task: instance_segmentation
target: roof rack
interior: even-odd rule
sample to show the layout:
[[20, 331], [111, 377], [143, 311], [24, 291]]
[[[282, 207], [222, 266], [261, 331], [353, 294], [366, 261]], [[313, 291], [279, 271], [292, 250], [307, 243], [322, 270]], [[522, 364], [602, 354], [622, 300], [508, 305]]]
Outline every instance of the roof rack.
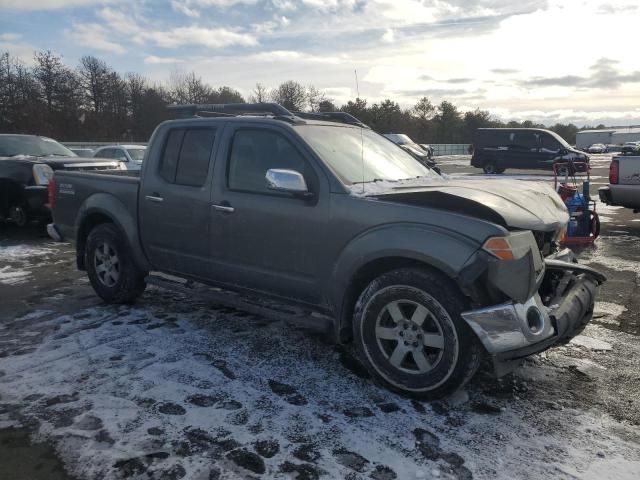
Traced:
[[282, 106], [276, 103], [236, 103], [232, 104], [201, 104], [171, 105], [166, 108], [176, 112], [182, 117], [197, 116], [200, 114], [214, 114], [211, 116], [231, 116], [257, 114], [265, 115], [270, 114], [275, 118], [292, 122], [296, 121], [295, 115]]
[[326, 120], [339, 122], [362, 127], [365, 128], [371, 128], [362, 122], [357, 118], [350, 114], [345, 112], [294, 112], [295, 115], [301, 118], [305, 119]]
[[180, 118], [184, 118], [192, 116], [203, 116], [226, 117], [244, 115], [272, 115], [275, 119], [287, 121], [293, 123], [304, 123], [303, 119], [314, 120], [325, 120], [338, 122], [358, 126], [365, 128], [370, 128], [351, 114], [344, 112], [292, 112], [281, 105], [277, 103], [236, 103], [232, 104], [203, 104], [169, 105], [166, 109], [176, 112]]

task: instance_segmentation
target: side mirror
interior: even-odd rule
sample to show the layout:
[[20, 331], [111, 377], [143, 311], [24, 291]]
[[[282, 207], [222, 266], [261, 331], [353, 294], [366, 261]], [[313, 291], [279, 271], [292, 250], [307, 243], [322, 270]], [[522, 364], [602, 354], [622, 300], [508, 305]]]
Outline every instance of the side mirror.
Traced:
[[267, 187], [272, 190], [284, 192], [303, 198], [309, 198], [314, 195], [309, 191], [305, 180], [302, 174], [294, 170], [286, 169], [269, 169], [265, 175]]

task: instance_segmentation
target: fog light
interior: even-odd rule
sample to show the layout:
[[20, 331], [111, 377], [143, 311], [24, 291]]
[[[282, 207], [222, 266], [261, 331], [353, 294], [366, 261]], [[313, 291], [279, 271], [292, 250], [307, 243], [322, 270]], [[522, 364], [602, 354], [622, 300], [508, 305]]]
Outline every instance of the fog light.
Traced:
[[544, 329], [544, 318], [541, 312], [537, 307], [531, 306], [527, 311], [526, 317], [527, 321], [527, 325], [529, 329], [532, 333], [536, 334], [540, 332]]

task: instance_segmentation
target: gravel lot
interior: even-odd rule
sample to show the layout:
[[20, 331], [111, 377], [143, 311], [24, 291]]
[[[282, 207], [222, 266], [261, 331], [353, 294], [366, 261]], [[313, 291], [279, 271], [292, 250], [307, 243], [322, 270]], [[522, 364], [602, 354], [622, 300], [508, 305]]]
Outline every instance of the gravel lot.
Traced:
[[[497, 381], [482, 371], [465, 390], [442, 402], [414, 402], [375, 386], [354, 360], [349, 349], [332, 345], [322, 333], [282, 322], [271, 321], [225, 307], [196, 302], [173, 292], [150, 288], [135, 306], [104, 306], [94, 294], [84, 274], [75, 270], [72, 246], [51, 242], [39, 229], [0, 228], [0, 478], [15, 479], [122, 478], [185, 479], [279, 478], [412, 479], [506, 479], [533, 478], [640, 479], [640, 314], [638, 288], [640, 268], [640, 217], [629, 211], [597, 205], [603, 217], [602, 235], [595, 246], [579, 252], [581, 261], [601, 269], [610, 278], [600, 292], [594, 321], [575, 342], [531, 358], [513, 375]], [[472, 175], [467, 156], [438, 158], [444, 172], [453, 175]], [[594, 156], [593, 191], [607, 182], [608, 156]], [[506, 172], [505, 178], [551, 180], [550, 175]]]

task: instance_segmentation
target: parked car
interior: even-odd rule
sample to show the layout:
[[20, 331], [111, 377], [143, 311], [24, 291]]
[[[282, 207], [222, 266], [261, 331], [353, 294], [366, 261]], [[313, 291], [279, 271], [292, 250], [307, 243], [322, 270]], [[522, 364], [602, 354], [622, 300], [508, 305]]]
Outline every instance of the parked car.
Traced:
[[632, 209], [637, 214], [640, 210], [640, 147], [637, 152], [624, 155], [615, 156], [610, 163], [609, 174], [609, 185], [599, 189], [599, 194], [600, 200], [608, 205], [617, 206], [621, 206]]
[[112, 145], [100, 147], [96, 150], [93, 156], [96, 158], [104, 158], [113, 159], [122, 162], [128, 170], [140, 170], [146, 150], [146, 146], [140, 145]]
[[415, 143], [411, 138], [404, 134], [398, 134], [391, 133], [382, 135], [400, 147], [426, 166], [433, 169], [438, 173], [440, 173], [439, 167], [436, 167], [436, 163], [432, 158], [432, 151], [427, 151], [421, 146]]
[[621, 153], [626, 154], [635, 154], [640, 155], [640, 142], [625, 142], [620, 149]]
[[[140, 177], [80, 172], [57, 172], [49, 186], [55, 222], [48, 227], [53, 238], [75, 241], [78, 267], [86, 271], [96, 293], [106, 302], [133, 302], [150, 283], [192, 294], [194, 281], [224, 290], [237, 292], [223, 297], [238, 302], [239, 294], [260, 299], [246, 303], [254, 308], [269, 299], [321, 313], [308, 316], [319, 324], [327, 320], [338, 342], [354, 340], [362, 362], [379, 381], [390, 388], [417, 397], [438, 397], [456, 390], [472, 377], [484, 355], [488, 355], [501, 375], [522, 358], [570, 340], [591, 320], [597, 288], [606, 279], [593, 269], [578, 264], [570, 250], [559, 250], [558, 243], [569, 218], [566, 208], [549, 183], [454, 180], [445, 179], [361, 123], [304, 119], [274, 103], [200, 106], [205, 112], [222, 112], [226, 115], [166, 121], [155, 129]], [[235, 113], [262, 112], [262, 116], [231, 116]], [[185, 106], [185, 112], [198, 112], [197, 106]]]
[[597, 143], [592, 145], [587, 148], [587, 153], [599, 154], [606, 153], [607, 151], [607, 146], [601, 143]]
[[77, 155], [77, 156], [82, 157], [90, 158], [94, 156], [94, 150], [90, 148], [76, 148], [72, 147], [68, 149], [70, 150]]
[[429, 158], [433, 158], [434, 154], [433, 148], [428, 144], [418, 144], [422, 149], [426, 151], [429, 157]]
[[508, 168], [517, 169], [538, 169], [551, 170], [556, 162], [590, 162], [589, 156], [570, 146], [562, 137], [551, 131], [542, 129], [502, 128], [481, 128], [476, 131], [473, 143], [469, 150], [472, 155], [471, 165], [477, 168], [482, 168], [486, 174], [501, 174]]
[[80, 158], [67, 148], [50, 138], [33, 135], [0, 134], [0, 219], [8, 219], [22, 227], [31, 219], [48, 219], [51, 213], [47, 207], [47, 185], [55, 170], [92, 170], [117, 169], [121, 165], [117, 162], [97, 159]]

